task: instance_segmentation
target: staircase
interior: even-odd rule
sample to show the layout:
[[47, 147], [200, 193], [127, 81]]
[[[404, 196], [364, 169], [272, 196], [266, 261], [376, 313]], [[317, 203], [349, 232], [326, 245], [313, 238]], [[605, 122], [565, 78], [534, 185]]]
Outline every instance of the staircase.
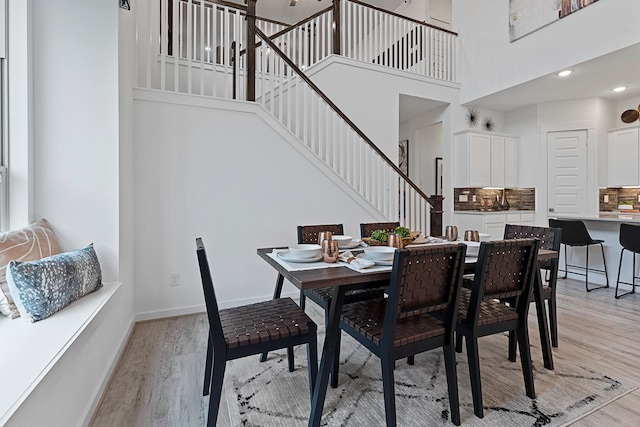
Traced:
[[327, 96], [303, 72], [331, 55], [341, 55], [349, 58], [445, 81], [456, 82], [456, 34], [353, 0], [334, 0], [333, 5], [292, 26], [255, 17], [256, 0], [249, 0], [246, 8], [223, 1], [165, 0], [140, 0], [138, 6], [144, 13], [137, 12], [138, 87], [210, 97], [254, 101], [260, 104], [294, 135], [312, 153], [388, 220], [400, 221], [404, 226], [439, 236], [442, 231], [442, 196], [427, 196]]

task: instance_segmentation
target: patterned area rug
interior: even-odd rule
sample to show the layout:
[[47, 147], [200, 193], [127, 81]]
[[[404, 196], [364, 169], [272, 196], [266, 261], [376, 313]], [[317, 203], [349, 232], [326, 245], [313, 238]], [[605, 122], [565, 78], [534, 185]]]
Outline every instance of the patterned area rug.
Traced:
[[[559, 366], [557, 360], [554, 372], [543, 369], [541, 360], [535, 358], [541, 351], [533, 347], [537, 399], [529, 399], [524, 392], [524, 382], [519, 362], [511, 363], [506, 358], [507, 336], [491, 336], [480, 339], [481, 368], [485, 414], [483, 420], [474, 416], [465, 351], [457, 356], [462, 426], [562, 426], [574, 421], [634, 389], [611, 377], [580, 366]], [[233, 426], [260, 426], [295, 427], [307, 425], [310, 408], [306, 361], [306, 347], [300, 345], [296, 350], [296, 370], [292, 374], [287, 371], [286, 351], [272, 352], [265, 363], [259, 363], [257, 357], [250, 357], [230, 362], [227, 367], [221, 412], [227, 404]], [[324, 408], [322, 426], [381, 426], [385, 424], [381, 374], [379, 359], [347, 335], [343, 333], [339, 387], [328, 390]], [[408, 366], [405, 361], [398, 361], [395, 370], [397, 418], [398, 426], [451, 426], [442, 350], [416, 355], [415, 366]]]

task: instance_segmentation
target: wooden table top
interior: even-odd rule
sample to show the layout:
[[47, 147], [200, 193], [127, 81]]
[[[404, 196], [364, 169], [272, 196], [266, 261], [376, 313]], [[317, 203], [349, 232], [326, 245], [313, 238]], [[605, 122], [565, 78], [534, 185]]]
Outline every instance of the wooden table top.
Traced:
[[[372, 282], [380, 280], [389, 280], [391, 276], [391, 271], [365, 272], [358, 272], [344, 266], [340, 267], [321, 268], [306, 270], [289, 271], [268, 255], [275, 249], [273, 248], [262, 248], [257, 250], [257, 254], [276, 270], [286, 279], [298, 288], [304, 290], [320, 288], [330, 286], [340, 286]], [[553, 259], [558, 257], [558, 252], [550, 250], [540, 249], [538, 255], [539, 260]], [[465, 265], [465, 269], [474, 268], [476, 258], [467, 258]]]

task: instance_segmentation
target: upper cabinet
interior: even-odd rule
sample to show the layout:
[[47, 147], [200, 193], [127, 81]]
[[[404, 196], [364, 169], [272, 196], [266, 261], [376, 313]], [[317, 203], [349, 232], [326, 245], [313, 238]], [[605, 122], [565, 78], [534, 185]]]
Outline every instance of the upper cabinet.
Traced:
[[640, 127], [629, 127], [609, 130], [608, 139], [608, 186], [640, 186]]
[[465, 131], [454, 134], [454, 186], [459, 187], [517, 187], [518, 138], [511, 136], [479, 131]]

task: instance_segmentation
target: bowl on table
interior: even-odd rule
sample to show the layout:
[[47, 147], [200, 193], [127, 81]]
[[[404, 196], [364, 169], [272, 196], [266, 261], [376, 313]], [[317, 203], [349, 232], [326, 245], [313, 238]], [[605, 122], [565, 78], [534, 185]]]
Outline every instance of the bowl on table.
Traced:
[[332, 237], [333, 240], [338, 242], [338, 247], [340, 248], [344, 248], [349, 246], [352, 242], [352, 236], [344, 235], [335, 235], [335, 233]]
[[321, 246], [317, 244], [298, 244], [289, 246], [289, 254], [294, 257], [303, 259], [306, 258], [313, 258], [321, 255]]
[[374, 246], [372, 247], [366, 247], [364, 250], [366, 257], [375, 262], [380, 263], [384, 263], [391, 264], [393, 261], [396, 248], [388, 246]]

